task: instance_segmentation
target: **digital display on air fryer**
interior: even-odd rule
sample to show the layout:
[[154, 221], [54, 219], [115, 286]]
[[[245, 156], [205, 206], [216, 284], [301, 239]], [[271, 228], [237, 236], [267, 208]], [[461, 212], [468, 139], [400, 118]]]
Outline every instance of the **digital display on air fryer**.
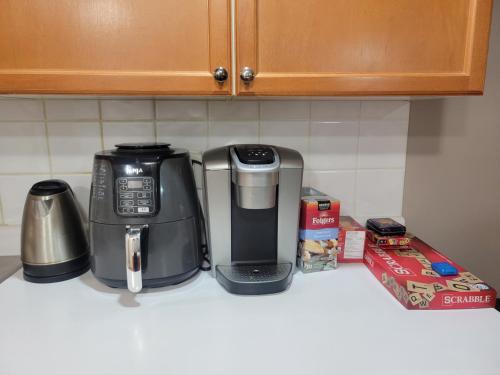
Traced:
[[141, 180], [128, 180], [128, 189], [142, 189], [143, 187], [143, 181]]

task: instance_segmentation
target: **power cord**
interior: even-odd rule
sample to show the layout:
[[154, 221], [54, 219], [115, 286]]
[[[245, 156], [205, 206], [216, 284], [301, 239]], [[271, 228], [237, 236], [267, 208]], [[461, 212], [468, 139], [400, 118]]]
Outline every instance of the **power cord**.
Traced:
[[[203, 260], [202, 265], [200, 265], [200, 269], [203, 271], [210, 271], [211, 269], [211, 263], [209, 257], [207, 245], [203, 245], [201, 246], [202, 250]], [[203, 263], [207, 263], [208, 265], [209, 266], [204, 266]]]
[[[201, 244], [201, 248], [203, 259], [202, 263], [199, 268], [203, 271], [210, 271], [211, 269], [211, 263], [208, 250], [208, 247], [206, 243], [206, 230], [205, 220], [202, 208], [201, 207], [201, 203], [199, 202], [198, 201], [199, 205], [200, 216], [202, 224], [202, 232], [205, 242], [205, 244]], [[201, 162], [197, 160], [191, 160], [192, 164], [194, 164], [202, 166]], [[208, 264], [209, 265], [204, 265], [204, 264]]]

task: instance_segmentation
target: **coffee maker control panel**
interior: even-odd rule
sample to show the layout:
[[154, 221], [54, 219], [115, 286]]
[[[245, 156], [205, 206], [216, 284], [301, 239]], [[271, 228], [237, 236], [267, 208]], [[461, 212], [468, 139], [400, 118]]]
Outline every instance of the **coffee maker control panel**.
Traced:
[[151, 215], [155, 212], [155, 186], [153, 177], [124, 177], [126, 176], [117, 178], [115, 186], [116, 187], [117, 207], [118, 214], [126, 216]]
[[236, 154], [241, 163], [249, 165], [259, 165], [270, 164], [274, 163], [275, 159], [274, 152], [270, 147], [256, 145], [250, 146], [238, 146], [234, 148]]

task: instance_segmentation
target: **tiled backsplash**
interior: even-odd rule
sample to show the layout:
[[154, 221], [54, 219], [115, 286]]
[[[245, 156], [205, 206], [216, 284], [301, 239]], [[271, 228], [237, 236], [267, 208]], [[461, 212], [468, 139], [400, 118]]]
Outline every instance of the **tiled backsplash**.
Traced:
[[409, 109], [409, 101], [384, 101], [271, 100], [179, 100], [161, 99], [29, 98], [0, 98], [0, 239], [0, 255], [19, 253], [20, 224], [25, 197], [32, 184], [42, 179], [55, 178], [66, 180], [72, 187], [85, 212], [88, 207], [93, 153], [121, 142], [152, 141], [164, 141], [190, 150], [197, 160], [205, 149], [227, 144], [256, 142], [280, 145], [293, 148], [301, 152], [305, 161], [304, 184], [313, 186], [340, 199], [343, 214], [350, 214], [361, 219], [371, 216], [401, 217]]

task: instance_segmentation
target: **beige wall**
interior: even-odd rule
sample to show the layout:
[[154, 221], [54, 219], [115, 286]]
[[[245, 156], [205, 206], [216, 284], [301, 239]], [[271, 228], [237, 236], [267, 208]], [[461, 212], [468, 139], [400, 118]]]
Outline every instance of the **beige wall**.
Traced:
[[491, 284], [500, 291], [500, 103], [500, 4], [496, 3], [494, 10], [485, 93], [483, 97], [462, 97], [411, 102], [403, 212], [410, 230]]

